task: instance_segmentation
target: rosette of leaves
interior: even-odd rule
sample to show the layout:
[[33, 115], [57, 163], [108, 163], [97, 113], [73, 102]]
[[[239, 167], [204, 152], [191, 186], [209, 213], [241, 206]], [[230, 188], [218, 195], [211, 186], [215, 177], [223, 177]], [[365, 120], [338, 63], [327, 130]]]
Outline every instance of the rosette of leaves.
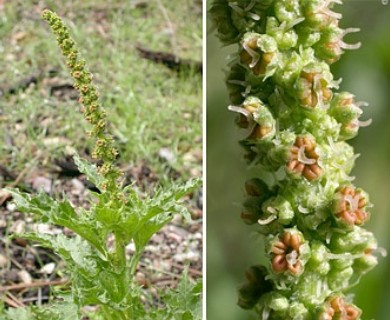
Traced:
[[[380, 252], [374, 235], [363, 227], [370, 215], [371, 204], [367, 193], [353, 184], [350, 174], [356, 158], [353, 148], [345, 141], [356, 136], [359, 128], [371, 122], [361, 120], [362, 108], [366, 103], [356, 101], [353, 93], [337, 92], [341, 81], [334, 79], [330, 65], [338, 60], [346, 49], [358, 49], [361, 43], [347, 44], [342, 37], [359, 29], [353, 28], [342, 29], [339, 24], [342, 15], [332, 10], [341, 0], [215, 0], [212, 5], [210, 12], [222, 44], [237, 44], [238, 50], [230, 62], [226, 80], [232, 105], [228, 109], [238, 113], [236, 123], [247, 132], [247, 137], [239, 142], [245, 151], [245, 158], [252, 167], [257, 165], [259, 176], [247, 181], [245, 188], [247, 196], [241, 214], [243, 221], [250, 225], [257, 224], [260, 233], [265, 235], [265, 251], [270, 263], [265, 266], [251, 266], [246, 273], [246, 282], [240, 287], [238, 304], [244, 309], [254, 309], [260, 319], [288, 319], [355, 320], [360, 319], [362, 311], [352, 303], [352, 296], [347, 294], [348, 289], [357, 284], [360, 278], [377, 264], [376, 252]], [[260, 179], [268, 171], [275, 178], [271, 184]]]
[[[180, 200], [183, 196], [199, 187], [200, 182], [197, 178], [182, 185], [172, 185], [166, 189], [157, 189], [152, 196], [142, 193], [133, 185], [122, 187], [120, 180], [121, 172], [114, 164], [117, 154], [113, 139], [108, 134], [105, 112], [99, 102], [97, 89], [93, 86], [91, 73], [87, 70], [74, 41], [60, 18], [53, 12], [46, 10], [41, 15], [47, 21], [53, 32], [57, 37], [58, 45], [66, 59], [71, 74], [75, 81], [74, 87], [79, 90], [85, 118], [92, 126], [90, 134], [96, 141], [93, 156], [98, 162], [98, 166], [75, 155], [74, 160], [80, 172], [85, 174], [88, 180], [96, 186], [97, 192], [91, 192], [90, 209], [75, 208], [67, 199], [64, 194], [61, 199], [54, 199], [44, 192], [34, 195], [23, 193], [16, 189], [10, 190], [17, 208], [27, 214], [33, 214], [38, 221], [67, 228], [76, 235], [70, 237], [63, 234], [54, 235], [35, 232], [27, 232], [17, 236], [37, 243], [41, 246], [51, 249], [65, 261], [70, 278], [71, 292], [61, 292], [51, 305], [44, 307], [33, 307], [26, 309], [10, 309], [5, 312], [5, 319], [48, 319], [53, 320], [80, 319], [83, 313], [82, 308], [88, 305], [98, 305], [97, 312], [89, 316], [93, 319], [121, 320], [119, 319], [199, 319], [201, 315], [201, 282], [192, 283], [185, 271], [177, 289], [162, 293], [166, 306], [162, 309], [151, 303], [144, 303], [141, 299], [141, 288], [134, 279], [136, 268], [145, 247], [151, 237], [171, 220], [174, 214], [181, 214], [188, 222], [190, 214]], [[130, 243], [134, 243], [135, 253], [130, 257], [126, 257], [125, 248]]]

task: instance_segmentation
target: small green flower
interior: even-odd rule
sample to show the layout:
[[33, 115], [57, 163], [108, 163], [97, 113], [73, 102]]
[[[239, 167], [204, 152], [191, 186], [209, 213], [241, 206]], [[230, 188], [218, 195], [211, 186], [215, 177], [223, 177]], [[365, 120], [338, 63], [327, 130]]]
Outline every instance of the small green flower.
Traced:
[[[240, 113], [240, 118], [237, 122], [246, 124], [241, 127], [251, 127], [251, 131], [249, 139], [260, 140], [267, 140], [272, 139], [275, 134], [275, 120], [272, 114], [265, 104], [259, 99], [255, 97], [247, 97], [241, 106], [230, 106], [228, 110], [234, 111]], [[243, 116], [246, 119], [242, 119]]]
[[242, 49], [240, 53], [240, 62], [251, 70], [254, 75], [259, 76], [263, 76], [266, 78], [272, 75], [275, 70], [277, 66], [277, 44], [273, 37], [266, 35], [259, 34], [255, 33], [246, 33], [241, 41]]

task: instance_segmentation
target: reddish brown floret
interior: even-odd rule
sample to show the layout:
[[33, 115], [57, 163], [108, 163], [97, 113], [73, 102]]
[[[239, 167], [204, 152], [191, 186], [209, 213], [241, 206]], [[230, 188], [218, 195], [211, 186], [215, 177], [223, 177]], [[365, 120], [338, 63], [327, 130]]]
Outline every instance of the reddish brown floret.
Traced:
[[[298, 234], [296, 234], [289, 232], [285, 232], [278, 242], [276, 242], [272, 248], [271, 251], [274, 256], [272, 260], [272, 266], [273, 270], [277, 273], [281, 273], [288, 270], [294, 275], [300, 273], [302, 269], [302, 265], [298, 258], [299, 258], [299, 249], [301, 244], [301, 240]], [[288, 255], [293, 253], [295, 251], [296, 259], [288, 259]]]
[[[319, 157], [315, 150], [316, 145], [314, 141], [307, 137], [297, 137], [295, 143], [290, 151], [290, 159], [287, 165], [287, 170], [291, 173], [298, 175], [303, 175], [307, 180], [311, 181], [316, 179], [322, 174], [322, 170], [318, 164], [318, 159]], [[303, 149], [303, 153], [310, 163], [306, 163], [302, 162], [302, 159], [299, 159], [299, 153], [301, 149]]]

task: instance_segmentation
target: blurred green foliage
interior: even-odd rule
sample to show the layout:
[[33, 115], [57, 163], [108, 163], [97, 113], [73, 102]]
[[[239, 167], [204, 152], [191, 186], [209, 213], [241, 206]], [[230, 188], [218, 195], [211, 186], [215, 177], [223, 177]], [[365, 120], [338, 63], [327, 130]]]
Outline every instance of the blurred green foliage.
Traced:
[[[244, 279], [244, 270], [250, 265], [258, 263], [266, 263], [263, 256], [263, 243], [255, 228], [247, 226], [239, 219], [240, 205], [244, 197], [244, 181], [252, 176], [253, 169], [248, 169], [242, 158], [242, 152], [237, 141], [246, 134], [233, 124], [235, 115], [229, 112], [226, 107], [229, 103], [224, 82], [224, 69], [227, 63], [226, 56], [235, 51], [236, 47], [226, 47], [222, 48], [208, 19], [207, 52], [207, 235], [207, 318], [211, 320], [218, 319], [230, 320], [254, 318], [252, 313], [240, 309], [236, 304], [237, 297], [236, 288]], [[373, 118], [373, 123], [370, 127], [361, 129], [357, 138], [351, 141], [357, 153], [361, 153], [353, 172], [356, 177], [355, 183], [368, 191], [374, 206], [367, 228], [375, 233], [381, 246], [389, 251], [390, 236], [388, 232], [390, 225], [390, 172], [387, 167], [390, 162], [390, 108], [388, 108], [390, 79], [390, 5], [385, 5], [379, 0], [369, 1], [345, 1], [344, 5], [336, 7], [335, 11], [342, 13], [341, 27], [360, 27], [362, 32], [345, 37], [345, 42], [350, 43], [361, 41], [363, 45], [361, 49], [347, 52], [332, 67], [335, 77], [343, 79], [340, 89], [354, 93], [357, 100], [369, 102], [370, 106], [365, 108], [362, 120]], [[361, 280], [360, 284], [351, 291], [356, 296], [355, 303], [364, 310], [363, 319], [389, 320], [390, 310], [390, 264], [388, 259], [379, 258], [379, 265]]]

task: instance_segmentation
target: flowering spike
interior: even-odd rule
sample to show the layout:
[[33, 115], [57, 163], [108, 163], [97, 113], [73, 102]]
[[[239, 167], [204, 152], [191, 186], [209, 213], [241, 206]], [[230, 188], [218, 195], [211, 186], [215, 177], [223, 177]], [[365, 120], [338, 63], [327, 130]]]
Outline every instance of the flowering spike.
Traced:
[[344, 297], [345, 291], [358, 282], [361, 276], [378, 264], [374, 253], [379, 250], [374, 235], [361, 227], [369, 218], [370, 203], [367, 193], [351, 184], [354, 177], [349, 176], [357, 156], [345, 141], [356, 136], [359, 128], [372, 122], [361, 120], [363, 102], [356, 102], [353, 93], [337, 92], [341, 80], [335, 81], [329, 66], [340, 58], [344, 49], [357, 49], [361, 44], [345, 44], [343, 37], [360, 29], [354, 28], [341, 29], [338, 25], [342, 16], [332, 8], [341, 0], [215, 0], [210, 10], [222, 41], [226, 44], [238, 44], [238, 50], [227, 76], [227, 84], [232, 104], [228, 109], [238, 113], [237, 124], [249, 133], [240, 143], [245, 150], [245, 157], [251, 166], [259, 164], [261, 170], [273, 173], [275, 182], [268, 185], [258, 177], [248, 180], [245, 185], [246, 197], [241, 215], [245, 223], [256, 226], [266, 237], [266, 252], [269, 259], [268, 267], [254, 267], [245, 284], [239, 289], [239, 305], [244, 308], [254, 308], [262, 320], [296, 319], [311, 320], [359, 320], [362, 312]]
[[70, 36], [69, 31], [60, 18], [53, 12], [47, 9], [42, 12], [42, 18], [47, 21], [53, 32], [57, 37], [58, 46], [60, 47], [64, 56], [67, 60], [67, 65], [69, 69], [70, 75], [74, 78], [75, 82], [74, 86], [80, 93], [80, 101], [83, 105], [85, 119], [92, 125], [91, 135], [96, 139], [95, 147], [92, 153], [92, 157], [103, 161], [103, 165], [99, 168], [99, 173], [107, 180], [104, 184], [107, 188], [114, 189], [117, 187], [116, 180], [120, 175], [119, 171], [113, 164], [118, 153], [114, 146], [113, 140], [106, 131], [107, 123], [105, 110], [100, 105], [98, 98], [98, 92], [92, 83], [92, 76], [85, 66], [85, 62], [81, 57], [74, 40]]

